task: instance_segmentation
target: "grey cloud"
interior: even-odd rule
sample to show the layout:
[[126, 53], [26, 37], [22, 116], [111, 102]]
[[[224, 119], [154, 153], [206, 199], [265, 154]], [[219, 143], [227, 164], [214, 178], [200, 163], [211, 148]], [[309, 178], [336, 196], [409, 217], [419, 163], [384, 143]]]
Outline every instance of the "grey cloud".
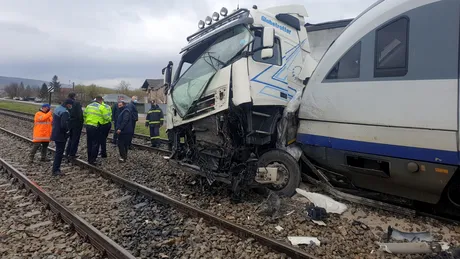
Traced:
[[[178, 52], [186, 43], [186, 36], [195, 32], [197, 22], [223, 6], [233, 9], [238, 1], [232, 0], [223, 0], [217, 3], [212, 0], [196, 1], [175, 0], [161, 1], [137, 0], [100, 0], [96, 1], [84, 0], [75, 1], [67, 0], [44, 0], [38, 1], [17, 0], [13, 1], [3, 1], [0, 10], [0, 33], [5, 40], [0, 41], [0, 75], [23, 77], [47, 80], [54, 74], [59, 75], [63, 81], [74, 80], [88, 81], [115, 78], [135, 78], [160, 77], [162, 67], [170, 60], [177, 61], [179, 57]], [[353, 17], [373, 2], [373, 0], [286, 0], [281, 4], [304, 4], [309, 14], [308, 22], [318, 22]], [[277, 0], [240, 0], [240, 7], [251, 7], [254, 3], [262, 9], [279, 4]]]

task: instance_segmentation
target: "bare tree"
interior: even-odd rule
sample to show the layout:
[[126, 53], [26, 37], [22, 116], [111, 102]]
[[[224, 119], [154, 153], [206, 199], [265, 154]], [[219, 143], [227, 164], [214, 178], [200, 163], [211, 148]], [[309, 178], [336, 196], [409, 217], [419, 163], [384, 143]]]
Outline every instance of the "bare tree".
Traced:
[[26, 97], [24, 96], [25, 92], [25, 88], [23, 82], [21, 82], [18, 89], [18, 97]]
[[27, 98], [32, 96], [32, 89], [30, 85], [26, 85], [28, 86], [26, 87], [23, 95], [25, 96], [23, 97], [27, 97]]
[[12, 83], [7, 86], [6, 86], [4, 90], [10, 98], [17, 97], [18, 97], [19, 94], [18, 93], [19, 85], [16, 83]]
[[123, 80], [118, 84], [117, 89], [117, 91], [122, 94], [129, 95], [130, 89], [130, 83]]

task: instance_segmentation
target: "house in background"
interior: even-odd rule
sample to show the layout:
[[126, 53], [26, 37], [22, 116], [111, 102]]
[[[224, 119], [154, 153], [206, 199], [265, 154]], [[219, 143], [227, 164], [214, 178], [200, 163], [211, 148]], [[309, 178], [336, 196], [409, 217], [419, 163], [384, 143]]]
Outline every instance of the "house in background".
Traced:
[[128, 96], [123, 94], [107, 94], [102, 96], [104, 100], [105, 103], [112, 105], [115, 103], [117, 103], [119, 98], [122, 98], [124, 101], [129, 102], [131, 101], [131, 97]]
[[159, 104], [165, 104], [166, 102], [166, 97], [164, 92], [164, 88], [163, 79], [146, 79], [142, 86], [141, 87], [142, 90], [147, 91], [149, 101], [150, 100], [154, 100]]

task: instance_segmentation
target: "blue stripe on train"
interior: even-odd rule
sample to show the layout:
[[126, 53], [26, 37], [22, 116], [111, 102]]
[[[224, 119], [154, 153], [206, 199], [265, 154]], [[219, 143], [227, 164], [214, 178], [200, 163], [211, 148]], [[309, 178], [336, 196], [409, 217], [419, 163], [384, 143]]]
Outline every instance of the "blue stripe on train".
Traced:
[[331, 148], [335, 149], [382, 156], [393, 157], [444, 164], [457, 165], [459, 164], [458, 152], [453, 151], [438, 150], [432, 149], [422, 148], [402, 146], [387, 144], [376, 143], [334, 138], [330, 137], [299, 133], [297, 136], [297, 142], [303, 144]]

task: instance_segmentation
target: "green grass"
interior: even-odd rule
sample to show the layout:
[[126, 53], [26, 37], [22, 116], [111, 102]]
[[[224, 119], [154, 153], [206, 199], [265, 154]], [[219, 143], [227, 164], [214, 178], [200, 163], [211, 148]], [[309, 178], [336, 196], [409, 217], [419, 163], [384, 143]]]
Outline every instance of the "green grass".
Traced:
[[40, 106], [38, 105], [29, 104], [25, 103], [19, 103], [15, 102], [5, 101], [1, 100], [3, 101], [0, 101], [0, 108], [6, 109], [14, 111], [23, 112], [31, 114], [35, 114], [40, 108]]
[[[141, 122], [137, 122], [136, 124], [135, 133], [139, 134], [148, 135], [150, 134], [149, 129], [148, 127], [145, 127], [145, 124]], [[163, 138], [167, 138], [166, 129], [165, 125], [160, 128], [160, 137]]]
[[[14, 102], [4, 100], [0, 100], [0, 108], [5, 109], [11, 110], [12, 111], [23, 112], [31, 114], [34, 114], [39, 110], [40, 106], [31, 104]], [[140, 122], [138, 122], [135, 129], [135, 133], [140, 134], [149, 135], [149, 128], [145, 127], [144, 123]], [[164, 126], [160, 128], [160, 137], [163, 138], [167, 138], [166, 132], [166, 127]]]

